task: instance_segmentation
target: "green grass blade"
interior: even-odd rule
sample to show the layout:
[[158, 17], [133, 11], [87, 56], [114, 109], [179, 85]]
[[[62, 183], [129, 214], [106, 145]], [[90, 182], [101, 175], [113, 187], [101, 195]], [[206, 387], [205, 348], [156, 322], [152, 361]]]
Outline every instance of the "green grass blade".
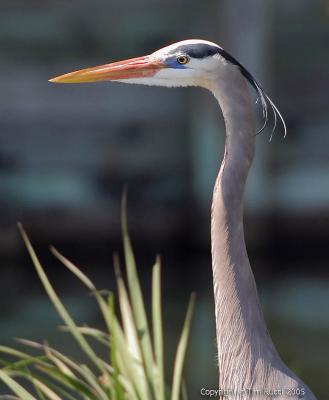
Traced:
[[186, 384], [184, 379], [182, 382], [182, 400], [188, 400], [188, 396]]
[[42, 382], [40, 380], [33, 378], [31, 379], [33, 383], [48, 399], [53, 400], [62, 400], [55, 392]]
[[[21, 343], [28, 345], [32, 347], [44, 350], [48, 358], [54, 365], [39, 365], [38, 369], [42, 371], [46, 374], [60, 382], [68, 388], [76, 390], [76, 392], [81, 392], [86, 395], [91, 392], [92, 388], [88, 388], [88, 385], [84, 383], [83, 379], [87, 381], [86, 376], [86, 372], [84, 368], [65, 355], [47, 345], [42, 345], [38, 343], [26, 340], [22, 339], [24, 340], [20, 340]], [[81, 377], [82, 378], [78, 378], [73, 372], [73, 371]], [[47, 368], [41, 368], [45, 366]]]
[[136, 325], [139, 335], [139, 339], [141, 344], [141, 348], [146, 370], [148, 380], [154, 385], [153, 379], [154, 377], [154, 359], [149, 330], [143, 298], [138, 276], [132, 247], [128, 231], [126, 211], [126, 194], [124, 193], [122, 200], [122, 211], [121, 218], [123, 239], [124, 251], [129, 291]]
[[193, 312], [194, 305], [195, 299], [195, 294], [193, 293], [190, 299], [186, 316], [181, 336], [179, 342], [176, 354], [174, 367], [173, 380], [171, 394], [171, 400], [179, 400], [181, 387], [182, 383], [182, 376], [185, 357], [188, 341]]
[[3, 369], [10, 370], [22, 370], [23, 368], [27, 368], [28, 366], [40, 363], [41, 364], [47, 365], [46, 360], [47, 362], [47, 357], [45, 356], [38, 356], [32, 357], [32, 356], [24, 359], [18, 360], [20, 361], [6, 363], [5, 368]]
[[[68, 357], [48, 345], [43, 345], [39, 343], [24, 339], [18, 339], [20, 343], [24, 344], [33, 348], [40, 349], [46, 353], [48, 358], [55, 366], [48, 364], [37, 364], [36, 367], [40, 370], [51, 375], [55, 373], [57, 377], [54, 379], [60, 380], [59, 376], [60, 377], [65, 377], [66, 386], [67, 386], [71, 389], [77, 389], [77, 392], [84, 384], [80, 377], [84, 378], [85, 372], [81, 366]], [[56, 374], [56, 372], [57, 370], [60, 374]], [[73, 370], [75, 373], [74, 375]]]
[[70, 261], [59, 252], [55, 247], [51, 246], [50, 245], [50, 250], [53, 255], [65, 266], [79, 279], [88, 287], [90, 291], [96, 291], [96, 288], [92, 281], [77, 267]]
[[52, 366], [48, 367], [41, 366], [36, 369], [46, 376], [57, 382], [61, 385], [82, 395], [93, 400], [98, 400], [98, 399], [94, 392], [92, 387], [88, 383], [81, 379], [68, 376], [64, 374], [56, 367]]
[[2, 370], [0, 370], [0, 380], [2, 380], [20, 399], [25, 400], [38, 400], [34, 397], [18, 383], [12, 378], [11, 379], [10, 375]]
[[143, 400], [149, 399], [149, 395], [148, 384], [146, 379], [144, 367], [142, 358], [141, 353], [140, 344], [133, 315], [128, 296], [125, 285], [122, 278], [120, 271], [118, 259], [116, 257], [114, 260], [114, 265], [117, 282], [118, 290], [119, 303], [121, 311], [121, 316], [128, 350], [132, 357], [134, 364], [134, 368], [136, 375], [136, 379], [139, 383], [139, 389], [142, 395]]
[[84, 370], [85, 374], [85, 379], [89, 384], [92, 388], [96, 395], [99, 400], [108, 400], [106, 393], [99, 383], [97, 378], [92, 372], [86, 365], [83, 365], [82, 368]]
[[46, 291], [49, 298], [52, 302], [55, 308], [60, 316], [69, 328], [72, 335], [76, 340], [80, 347], [93, 363], [97, 366], [100, 371], [105, 372], [102, 364], [93, 350], [82, 334], [79, 331], [74, 321], [69, 314], [61, 301], [50, 283], [32, 246], [30, 241], [25, 232], [21, 224], [18, 224], [19, 229], [22, 237], [25, 244], [41, 281]]
[[[38, 395], [38, 400], [45, 400], [45, 397], [43, 393], [34, 383], [33, 378], [41, 382], [46, 386], [53, 391], [55, 391], [62, 396], [62, 399], [69, 400], [77, 400], [77, 398], [73, 396], [61, 387], [65, 386], [61, 381], [59, 386], [56, 382], [51, 381], [42, 375], [35, 372], [27, 371], [21, 371], [18, 376], [30, 381], [33, 385]], [[77, 395], [84, 400], [88, 398], [80, 393], [76, 392]], [[36, 369], [38, 369], [38, 365], [35, 365]]]
[[57, 379], [60, 377], [64, 378], [65, 382], [68, 383], [71, 389], [74, 387], [77, 388], [84, 384], [71, 370], [75, 370], [88, 384], [93, 383], [93, 385], [91, 385], [99, 395], [101, 398], [105, 399], [100, 391], [103, 391], [101, 390], [97, 380], [92, 372], [84, 366], [81, 366], [75, 363], [69, 358], [63, 355], [59, 352], [52, 348], [47, 345], [40, 345], [37, 343], [32, 342], [28, 344], [30, 344], [34, 347], [40, 348], [44, 350], [47, 357], [54, 365], [54, 367], [47, 365], [48, 369], [38, 368], [42, 370], [52, 374], [56, 373]]
[[36, 393], [36, 397], [40, 400], [46, 400], [45, 396], [43, 394], [36, 385], [35, 385], [33, 381], [33, 377], [31, 372], [28, 368], [24, 368], [20, 371], [14, 372], [13, 373], [15, 377], [17, 376], [22, 377], [31, 382]]
[[[123, 400], [125, 399], [123, 386], [120, 381], [119, 376], [120, 374], [118, 365], [118, 361], [117, 342], [116, 337], [117, 336], [113, 335], [111, 344], [110, 353], [110, 357], [111, 363], [113, 370], [112, 376], [113, 382], [113, 386], [111, 392], [113, 400]], [[114, 299], [112, 294], [108, 298], [108, 307], [112, 321], [115, 314], [114, 305]], [[110, 323], [113, 324], [113, 321]]]
[[0, 346], [0, 353], [8, 354], [9, 355], [15, 357], [19, 359], [18, 361], [12, 361], [4, 360], [3, 365], [4, 369], [8, 369], [13, 370], [25, 368], [30, 365], [36, 363], [43, 363], [47, 360], [46, 356], [32, 356], [28, 354], [6, 346]]
[[157, 383], [157, 389], [156, 393], [157, 399], [161, 400], [165, 400], [165, 391], [164, 368], [163, 345], [163, 335], [162, 316], [161, 293], [161, 266], [160, 259], [161, 258], [157, 257], [155, 265], [153, 266], [152, 281], [152, 310], [153, 332], [154, 347], [155, 351], [156, 371], [157, 375], [156, 379]]
[[139, 374], [136, 371], [135, 362], [133, 358], [128, 350], [127, 345], [123, 331], [118, 323], [113, 324], [112, 334], [113, 342], [115, 345], [115, 350], [112, 355], [112, 363], [115, 359], [115, 364], [117, 368], [117, 373], [121, 375], [131, 382], [134, 389], [134, 398], [139, 399], [143, 399], [143, 388], [141, 387]]
[[108, 307], [101, 294], [96, 288], [89, 278], [84, 274], [69, 260], [53, 247], [50, 248], [53, 255], [67, 268], [90, 290], [91, 290], [96, 299], [106, 324], [109, 333], [111, 333], [111, 327], [112, 323]]
[[18, 358], [23, 358], [29, 357], [29, 354], [25, 353], [22, 352], [7, 346], [0, 346], [0, 353], [4, 353]]
[[72, 378], [75, 378], [75, 376], [71, 369], [60, 359], [53, 354], [50, 348], [46, 345], [44, 347], [45, 353], [47, 357], [63, 374], [68, 376]]
[[30, 377], [29, 376], [29, 380], [32, 382], [33, 386], [34, 389], [37, 395], [38, 400], [46, 400], [46, 398], [44, 394], [40, 389], [35, 383], [33, 379], [32, 375], [29, 371], [28, 373]]
[[141, 364], [142, 360], [140, 348], [138, 340], [138, 336], [136, 328], [125, 285], [122, 278], [118, 263], [118, 260], [115, 260], [114, 265], [117, 283], [118, 289], [119, 303], [120, 307], [123, 326], [129, 350], [136, 361]]
[[[109, 349], [110, 345], [110, 338], [108, 334], [98, 329], [86, 326], [77, 326], [78, 330], [85, 336], [89, 337], [102, 344]], [[59, 329], [64, 332], [70, 332], [67, 326], [60, 326]]]

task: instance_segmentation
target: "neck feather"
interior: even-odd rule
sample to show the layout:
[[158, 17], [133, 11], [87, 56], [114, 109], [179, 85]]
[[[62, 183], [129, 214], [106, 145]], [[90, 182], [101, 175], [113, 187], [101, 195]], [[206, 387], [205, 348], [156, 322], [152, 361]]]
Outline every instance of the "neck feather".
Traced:
[[[256, 287], [245, 245], [243, 226], [243, 196], [246, 179], [254, 156], [255, 136], [255, 130], [251, 102], [246, 82], [238, 71], [226, 81], [218, 80], [212, 85], [211, 89], [218, 101], [223, 113], [226, 129], [226, 138], [224, 158], [216, 182], [213, 195], [211, 222], [212, 258], [215, 304], [219, 370], [221, 387], [232, 387], [247, 384], [253, 379], [252, 372], [260, 356], [268, 358], [265, 353], [271, 358], [275, 356], [275, 351], [266, 329], [258, 299]], [[244, 382], [236, 383], [235, 376], [242, 376], [241, 367], [244, 371]]]

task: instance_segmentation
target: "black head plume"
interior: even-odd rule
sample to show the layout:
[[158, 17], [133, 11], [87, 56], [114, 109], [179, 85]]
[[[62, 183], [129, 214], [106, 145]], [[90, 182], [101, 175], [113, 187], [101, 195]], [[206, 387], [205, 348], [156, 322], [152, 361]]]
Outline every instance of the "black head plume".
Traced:
[[258, 81], [253, 77], [249, 71], [232, 56], [223, 49], [219, 47], [219, 54], [228, 62], [238, 67], [242, 74], [252, 86], [256, 90], [258, 97], [257, 102], [260, 100], [263, 115], [264, 123], [263, 125], [257, 133], [258, 134], [264, 130], [268, 123], [268, 104], [270, 105], [273, 113], [274, 119], [274, 124], [271, 133], [270, 137], [270, 141], [271, 141], [277, 125], [277, 120], [278, 116], [282, 123], [284, 130], [284, 137], [286, 137], [287, 130], [286, 125], [284, 119], [282, 115], [274, 103], [271, 99], [267, 94]]

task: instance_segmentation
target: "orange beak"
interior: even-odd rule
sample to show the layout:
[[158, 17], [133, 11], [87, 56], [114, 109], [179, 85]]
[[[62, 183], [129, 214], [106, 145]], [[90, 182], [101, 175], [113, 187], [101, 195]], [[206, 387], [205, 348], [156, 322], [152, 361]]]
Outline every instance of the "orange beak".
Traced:
[[152, 77], [160, 70], [166, 67], [166, 65], [160, 61], [152, 59], [148, 56], [144, 56], [135, 58], [98, 66], [72, 72], [50, 79], [49, 82], [60, 83], [78, 83], [93, 82], [117, 80], [147, 77]]

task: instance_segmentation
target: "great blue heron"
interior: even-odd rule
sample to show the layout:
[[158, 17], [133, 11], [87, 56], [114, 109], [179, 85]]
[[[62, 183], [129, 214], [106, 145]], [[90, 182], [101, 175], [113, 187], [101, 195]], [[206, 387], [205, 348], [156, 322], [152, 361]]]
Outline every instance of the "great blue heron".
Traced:
[[242, 65], [217, 44], [202, 40], [186, 40], [163, 48], [149, 55], [76, 71], [51, 79], [51, 82], [68, 83], [111, 81], [171, 87], [186, 86], [201, 86], [211, 91], [216, 98], [223, 113], [226, 129], [226, 140], [224, 157], [214, 186], [211, 214], [212, 265], [218, 353], [219, 381], [220, 394], [227, 393], [229, 399], [316, 399], [309, 388], [283, 363], [276, 350], [268, 333], [259, 302], [254, 278], [250, 265], [245, 244], [243, 225], [243, 196], [246, 179], [254, 156], [255, 136], [256, 131], [251, 101], [247, 85], [247, 80], [256, 91], [261, 103], [265, 120], [262, 130], [266, 125], [268, 118], [268, 108], [273, 111], [276, 123], [278, 117], [286, 130], [284, 121], [279, 111], [262, 87]]

